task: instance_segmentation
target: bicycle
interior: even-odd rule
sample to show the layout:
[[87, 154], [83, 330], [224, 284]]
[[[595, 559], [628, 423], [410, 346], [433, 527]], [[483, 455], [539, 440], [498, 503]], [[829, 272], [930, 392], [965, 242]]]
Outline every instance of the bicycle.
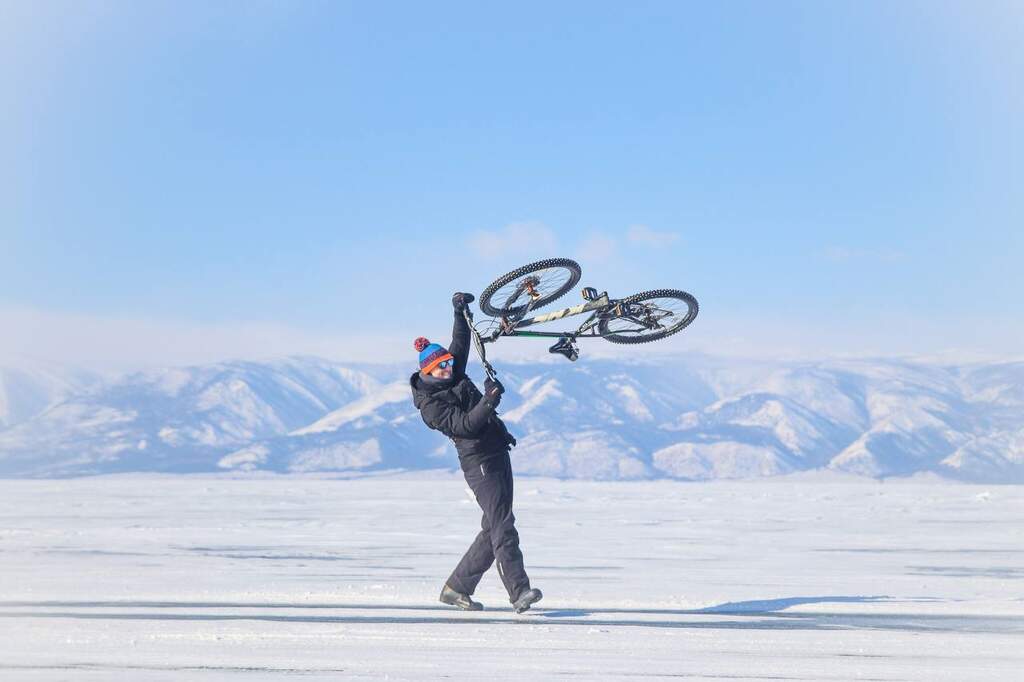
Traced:
[[[691, 324], [697, 315], [699, 308], [696, 298], [685, 291], [674, 289], [660, 289], [642, 292], [620, 299], [614, 299], [592, 287], [582, 287], [581, 294], [586, 303], [527, 318], [533, 310], [547, 305], [561, 297], [578, 283], [582, 274], [580, 265], [571, 259], [553, 258], [531, 263], [503, 275], [486, 287], [479, 297], [480, 309], [493, 318], [482, 335], [474, 324], [468, 305], [463, 311], [472, 333], [475, 345], [488, 376], [493, 379], [496, 373], [486, 359], [484, 344], [494, 342], [503, 337], [558, 337], [558, 341], [549, 348], [549, 352], [563, 355], [571, 361], [577, 360], [580, 354], [575, 341], [580, 338], [603, 338], [610, 342], [622, 344], [639, 344], [663, 339], [682, 330]], [[523, 328], [589, 313], [589, 317], [573, 332], [528, 331]]]

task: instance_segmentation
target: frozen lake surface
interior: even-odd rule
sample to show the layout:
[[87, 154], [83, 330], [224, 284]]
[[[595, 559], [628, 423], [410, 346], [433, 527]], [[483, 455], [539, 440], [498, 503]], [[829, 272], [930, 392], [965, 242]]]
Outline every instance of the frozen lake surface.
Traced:
[[527, 568], [546, 598], [528, 615], [514, 616], [494, 570], [486, 575], [477, 594], [487, 610], [468, 614], [437, 603], [439, 588], [478, 529], [479, 512], [459, 474], [429, 472], [354, 479], [277, 476], [112, 476], [67, 480], [0, 480], [0, 680], [15, 680], [386, 679], [533, 680], [537, 679], [892, 680], [1020, 680], [1024, 664], [1024, 487], [800, 477], [740, 482], [589, 482], [518, 478], [516, 512]]

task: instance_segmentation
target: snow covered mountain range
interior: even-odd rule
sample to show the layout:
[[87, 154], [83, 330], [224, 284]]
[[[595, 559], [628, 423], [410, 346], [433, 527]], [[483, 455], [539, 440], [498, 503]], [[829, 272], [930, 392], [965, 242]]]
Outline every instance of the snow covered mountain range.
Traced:
[[[895, 360], [848, 360], [782, 363], [744, 362], [695, 356], [638, 360], [582, 360], [495, 365], [507, 390], [499, 411], [519, 445], [512, 451], [517, 472], [574, 478], [623, 479], [668, 477], [687, 479], [754, 477], [825, 468], [878, 477], [934, 472], [948, 477], [991, 482], [1024, 482], [1024, 362], [954, 366]], [[412, 365], [343, 364], [316, 358], [295, 357], [269, 362], [227, 362], [195, 367], [160, 369], [105, 380], [86, 372], [38, 368], [0, 369], [0, 477], [70, 476], [123, 471], [187, 472], [241, 470], [295, 472], [453, 467], [458, 464], [451, 441], [426, 427], [412, 404], [408, 381]], [[481, 383], [475, 358], [470, 364], [471, 377]]]

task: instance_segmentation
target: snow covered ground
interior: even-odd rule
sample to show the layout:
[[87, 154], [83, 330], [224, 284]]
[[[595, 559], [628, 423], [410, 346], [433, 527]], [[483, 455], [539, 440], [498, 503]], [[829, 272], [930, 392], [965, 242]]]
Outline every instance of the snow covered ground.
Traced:
[[461, 613], [436, 602], [439, 587], [476, 531], [479, 514], [460, 476], [446, 471], [351, 479], [268, 475], [118, 475], [66, 480], [0, 480], [0, 680], [201, 680], [245, 678], [533, 680], [537, 679], [924, 680], [1021, 680], [1024, 651], [1024, 488], [923, 481], [877, 481], [804, 475], [751, 481], [686, 483], [672, 481], [596, 482], [525, 478], [517, 480], [517, 517], [529, 572], [546, 597], [530, 615], [512, 615], [496, 574], [486, 575], [477, 596], [488, 608], [480, 613]]

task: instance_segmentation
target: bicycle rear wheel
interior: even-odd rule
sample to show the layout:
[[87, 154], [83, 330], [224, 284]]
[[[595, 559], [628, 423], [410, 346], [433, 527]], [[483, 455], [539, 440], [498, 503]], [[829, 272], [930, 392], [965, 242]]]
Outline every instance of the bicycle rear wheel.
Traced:
[[488, 286], [480, 296], [480, 307], [483, 312], [494, 317], [507, 316], [514, 316], [524, 312], [533, 299], [533, 309], [539, 308], [559, 298], [571, 289], [580, 281], [581, 269], [578, 263], [569, 259], [555, 258], [535, 262], [519, 268], [500, 277]]
[[676, 333], [688, 326], [696, 317], [699, 310], [697, 300], [690, 294], [682, 290], [662, 289], [639, 293], [620, 300], [623, 315], [601, 319], [598, 325], [599, 334], [610, 342], [622, 344], [637, 344], [659, 340]]

